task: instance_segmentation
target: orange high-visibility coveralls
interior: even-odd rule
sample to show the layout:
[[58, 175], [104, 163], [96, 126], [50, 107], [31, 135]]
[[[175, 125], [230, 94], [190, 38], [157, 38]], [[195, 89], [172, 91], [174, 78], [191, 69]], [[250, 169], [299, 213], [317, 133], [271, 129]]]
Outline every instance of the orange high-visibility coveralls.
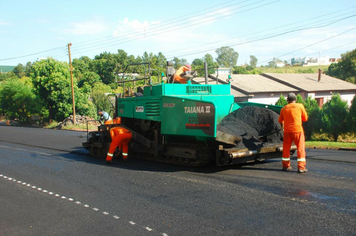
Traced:
[[190, 65], [186, 65], [181, 67], [175, 72], [174, 77], [174, 82], [177, 82], [183, 84], [187, 84], [187, 79], [182, 77], [181, 78], [181, 74], [185, 72], [186, 71], [190, 71], [191, 69]]
[[302, 122], [308, 121], [308, 116], [303, 104], [297, 103], [289, 103], [288, 105], [284, 106], [281, 110], [279, 118], [279, 123], [284, 124], [284, 134], [283, 145], [282, 162], [283, 168], [290, 168], [290, 150], [293, 140], [297, 148], [297, 154], [298, 170], [304, 170], [306, 166], [305, 141], [304, 131], [302, 126]]
[[104, 126], [105, 125], [113, 124], [113, 120], [108, 120], [104, 122]]
[[113, 158], [113, 155], [117, 147], [122, 151], [123, 160], [127, 160], [128, 154], [128, 144], [130, 141], [132, 137], [132, 135], [130, 131], [122, 127], [115, 127], [110, 129], [110, 133], [112, 140], [106, 159], [107, 162], [111, 162]]

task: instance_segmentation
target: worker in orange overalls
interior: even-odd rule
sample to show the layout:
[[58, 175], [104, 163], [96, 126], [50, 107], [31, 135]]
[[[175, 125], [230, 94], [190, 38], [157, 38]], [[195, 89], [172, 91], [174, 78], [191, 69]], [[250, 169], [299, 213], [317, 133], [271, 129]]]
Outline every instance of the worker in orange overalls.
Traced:
[[[122, 151], [122, 156], [124, 161], [126, 161], [128, 157], [128, 144], [133, 136], [129, 130], [122, 127], [114, 127], [110, 129], [110, 135], [112, 139], [109, 150], [107, 154], [106, 161], [107, 165], [112, 163], [113, 156], [117, 147], [120, 151]], [[121, 120], [119, 116], [118, 118], [114, 120], [116, 124], [120, 124]]]
[[308, 121], [308, 116], [304, 106], [300, 103], [296, 103], [296, 95], [293, 93], [289, 93], [287, 98], [288, 104], [282, 108], [280, 113], [279, 120], [279, 124], [280, 122], [283, 128], [284, 125], [284, 138], [283, 142], [282, 165], [284, 171], [288, 171], [292, 170], [290, 163], [290, 150], [293, 140], [297, 148], [297, 155], [298, 169], [298, 173], [304, 173], [308, 171], [306, 168], [305, 140], [304, 131], [302, 126], [302, 122]]
[[108, 113], [104, 111], [98, 111], [98, 115], [102, 116], [100, 117], [100, 121], [104, 121], [104, 123], [105, 125], [110, 124], [114, 123], [113, 122], [112, 119]]
[[192, 70], [191, 69], [191, 67], [188, 63], [187, 65], [180, 67], [175, 73], [173, 77], [173, 79], [174, 83], [187, 84], [187, 79], [181, 76], [184, 72]]

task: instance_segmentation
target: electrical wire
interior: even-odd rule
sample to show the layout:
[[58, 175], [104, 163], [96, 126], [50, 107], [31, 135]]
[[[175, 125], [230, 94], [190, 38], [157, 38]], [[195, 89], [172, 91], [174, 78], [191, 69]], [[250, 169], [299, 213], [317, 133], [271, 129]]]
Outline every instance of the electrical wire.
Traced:
[[[352, 28], [335, 35], [319, 41], [313, 43], [305, 46], [303, 47], [292, 51], [279, 56], [276, 58], [280, 58], [282, 57], [293, 53], [309, 47], [331, 39], [337, 37], [353, 30], [356, 29], [356, 27], [354, 27]], [[271, 60], [267, 60], [262, 62], [261, 63], [261, 64], [267, 62]]]
[[[351, 18], [356, 16], [356, 14], [351, 16], [350, 16], [340, 20], [340, 19], [333, 22], [328, 23], [314, 27], [309, 27], [292, 29], [287, 31], [276, 33], [272, 35], [269, 35], [263, 36], [259, 38], [247, 40], [243, 42], [230, 44], [226, 46], [228, 46], [231, 47], [245, 45], [243, 44], [247, 44], [264, 40], [270, 39], [288, 34], [299, 31], [306, 30], [314, 29], [319, 28], [325, 27], [338, 22], [345, 19]], [[204, 50], [196, 51], [189, 53], [183, 53], [179, 55], [175, 55], [175, 57], [180, 57], [193, 55], [203, 53], [207, 51], [215, 50], [216, 48], [217, 47], [212, 47], [208, 49], [206, 47]], [[173, 58], [170, 55], [166, 57], [169, 58]]]
[[[100, 49], [120, 44], [120, 45], [126, 43], [134, 41], [148, 37], [158, 35], [165, 33], [199, 25], [208, 23], [211, 19], [205, 20], [204, 18], [200, 18], [202, 19], [196, 21], [195, 23], [191, 23], [189, 24], [186, 22], [177, 22], [176, 25], [171, 25], [164, 28], [159, 28], [155, 30], [151, 31], [150, 31], [143, 36], [137, 36], [137, 33], [133, 34], [127, 35], [126, 36], [133, 36], [130, 38], [124, 39], [112, 42], [111, 41], [104, 43], [106, 42], [100, 42], [100, 44], [90, 45], [89, 47], [85, 47], [81, 48], [79, 45], [80, 50]], [[214, 20], [225, 18], [229, 16], [244, 12], [245, 12], [269, 5], [277, 2], [281, 0], [276, 0], [265, 4], [254, 7], [249, 8], [245, 10], [236, 12], [228, 15], [224, 15], [219, 17], [215, 17]], [[243, 7], [247, 7], [264, 1], [266, 0], [262, 0], [247, 5]], [[233, 10], [243, 8], [241, 7], [237, 7]], [[120, 37], [124, 37], [125, 35], [120, 35]], [[188, 18], [187, 21], [189, 20]]]
[[[324, 25], [325, 27], [327, 21], [324, 19], [320, 19], [320, 21], [314, 22], [309, 22], [315, 19], [327, 17], [328, 19], [334, 14], [345, 11], [341, 9], [341, 11], [330, 13], [315, 17], [302, 21], [300, 21], [284, 25], [261, 31], [254, 32], [244, 35], [236, 37], [231, 38], [223, 41], [217, 41], [204, 44], [194, 45], [190, 47], [186, 47], [185, 46], [184, 51], [188, 51], [192, 48], [196, 50], [198, 49], [196, 48], [207, 48], [204, 46], [211, 45], [215, 47], [213, 48], [219, 47], [219, 45], [229, 45], [233, 44], [229, 41], [234, 41], [245, 37], [254, 35], [265, 32], [269, 32], [271, 35], [274, 30], [282, 28], [282, 32], [288, 31], [299, 28], [300, 30], [307, 29], [303, 26], [305, 25], [309, 25], [309, 27], [314, 27], [319, 26], [316, 24], [320, 23]], [[350, 16], [346, 17], [345, 18], [345, 14], [350, 14], [348, 13], [341, 13], [341, 15], [342, 19], [338, 19], [334, 20], [334, 18], [339, 17], [337, 16], [333, 17], [332, 22], [332, 23], [336, 23], [340, 21], [351, 17]], [[284, 28], [288, 26], [297, 25], [295, 24], [300, 24], [305, 28], [300, 28], [300, 26], [297, 26], [297, 28], [292, 28], [287, 30], [283, 29]], [[166, 51], [163, 53], [168, 54], [175, 54], [176, 51], [180, 52], [183, 50], [181, 49], [174, 49], [176, 50]], [[353, 14], [354, 14], [354, 11], [349, 12]], [[252, 40], [254, 39], [249, 39]]]
[[8, 58], [6, 58], [0, 59], [0, 61], [11, 60], [16, 59], [23, 58], [36, 55], [41, 54], [48, 52], [62, 49], [62, 47], [59, 47], [55, 48], [39, 52], [25, 55], [21, 56], [14, 57]]

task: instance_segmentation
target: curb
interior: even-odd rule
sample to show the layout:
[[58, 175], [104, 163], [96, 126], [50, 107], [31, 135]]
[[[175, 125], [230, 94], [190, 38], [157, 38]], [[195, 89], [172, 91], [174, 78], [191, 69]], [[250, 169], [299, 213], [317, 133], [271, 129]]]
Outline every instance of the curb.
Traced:
[[338, 148], [338, 150], [347, 151], [356, 151], [356, 148]]

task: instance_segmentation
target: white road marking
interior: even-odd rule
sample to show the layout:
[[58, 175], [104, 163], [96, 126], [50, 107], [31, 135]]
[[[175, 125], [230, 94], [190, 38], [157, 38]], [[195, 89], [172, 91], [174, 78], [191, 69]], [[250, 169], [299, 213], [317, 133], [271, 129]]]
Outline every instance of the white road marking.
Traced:
[[11, 147], [0, 145], [0, 147], [5, 148], [16, 150], [21, 151], [29, 152], [38, 154], [48, 156], [52, 156], [52, 154], [45, 153], [36, 151], [31, 151], [30, 149], [30, 151], [26, 149], [17, 148]]
[[[72, 198], [67, 198], [66, 196], [62, 195], [62, 196], [58, 194], [53, 194], [55, 193], [47, 190], [44, 190], [41, 188], [34, 185], [32, 187], [32, 185], [25, 182], [20, 181], [16, 181], [16, 179], [5, 176], [1, 174], [0, 173], [0, 177], [2, 177], [11, 181], [11, 180], [25, 186], [30, 187], [39, 191], [42, 191], [43, 193], [47, 193], [56, 197], [61, 197], [61, 199], [66, 199], [69, 201], [74, 202], [74, 199]], [[142, 227], [148, 231], [150, 232], [155, 230], [154, 229], [147, 226], [146, 227], [138, 225], [133, 221], [127, 221], [132, 225], [134, 225]], [[113, 215], [113, 218], [117, 220], [121, 219], [120, 218], [119, 216], [115, 215]], [[99, 209], [94, 207], [90, 208], [98, 213]], [[75, 201], [75, 202], [77, 205], [81, 205], [83, 204], [79, 201]], [[111, 215], [106, 211], [101, 212], [105, 215]], [[87, 204], [84, 204], [83, 207], [87, 208], [91, 207]], [[168, 234], [164, 233], [160, 233], [160, 235], [164, 236], [168, 236]], [[1, 148], [1, 144], [0, 146]]]

